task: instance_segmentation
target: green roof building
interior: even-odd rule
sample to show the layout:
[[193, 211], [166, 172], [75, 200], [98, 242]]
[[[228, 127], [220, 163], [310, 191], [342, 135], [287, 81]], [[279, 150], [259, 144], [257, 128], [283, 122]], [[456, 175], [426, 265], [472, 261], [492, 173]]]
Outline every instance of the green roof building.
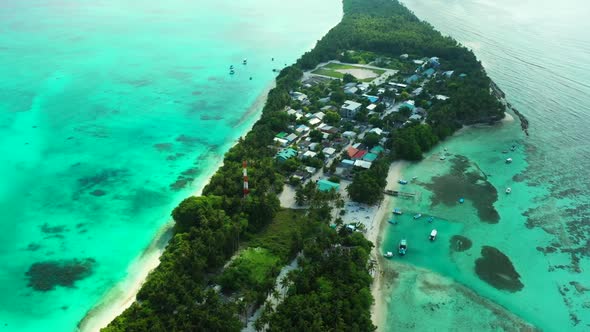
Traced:
[[336, 183], [323, 179], [317, 182], [318, 190], [325, 192], [327, 192], [333, 190], [338, 191], [340, 186], [340, 184]]
[[291, 148], [287, 148], [282, 150], [277, 153], [276, 158], [279, 162], [283, 162], [289, 159], [297, 156], [297, 151]]
[[362, 160], [366, 161], [371, 162], [375, 161], [377, 159], [378, 155], [373, 153], [369, 153], [364, 156], [363, 156]]
[[378, 145], [374, 147], [369, 151], [372, 153], [378, 155], [384, 151], [384, 148], [381, 146]]

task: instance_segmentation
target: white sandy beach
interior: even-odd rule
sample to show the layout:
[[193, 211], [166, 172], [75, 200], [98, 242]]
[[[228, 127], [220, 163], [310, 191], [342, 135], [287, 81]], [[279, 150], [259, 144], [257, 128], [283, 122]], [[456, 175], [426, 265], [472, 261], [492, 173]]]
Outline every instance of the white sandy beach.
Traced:
[[[154, 270], [160, 263], [160, 257], [164, 251], [171, 235], [171, 231], [174, 224], [172, 219], [163, 226], [154, 239], [146, 249], [129, 267], [127, 277], [116, 285], [106, 293], [102, 300], [92, 309], [87, 314], [78, 325], [78, 330], [82, 332], [96, 332], [105, 327], [118, 316], [131, 306], [135, 300], [137, 294], [150, 272]], [[204, 188], [210, 181], [214, 174], [223, 164], [223, 158], [221, 157], [211, 169], [211, 173], [205, 173], [194, 181], [196, 185], [194, 195], [200, 196]]]
[[[371, 255], [375, 262], [375, 270], [373, 283], [371, 291], [375, 302], [371, 310], [373, 324], [377, 326], [379, 331], [381, 331], [385, 322], [386, 305], [383, 290], [383, 257], [379, 250], [381, 242], [381, 234], [385, 224], [384, 222], [390, 212], [391, 201], [395, 198], [386, 195], [384, 199], [376, 209], [371, 227], [367, 229], [366, 238], [373, 242], [374, 246]], [[395, 190], [399, 188], [398, 180], [402, 178], [402, 172], [407, 163], [403, 161], [396, 161], [390, 166], [387, 179], [387, 189]]]

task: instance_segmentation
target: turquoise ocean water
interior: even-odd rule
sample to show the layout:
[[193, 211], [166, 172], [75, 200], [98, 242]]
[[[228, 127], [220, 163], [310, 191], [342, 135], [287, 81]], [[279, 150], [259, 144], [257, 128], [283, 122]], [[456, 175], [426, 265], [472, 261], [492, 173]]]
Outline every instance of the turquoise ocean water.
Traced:
[[[489, 74], [506, 93], [508, 100], [530, 120], [530, 137], [524, 135], [518, 122], [463, 131], [437, 147], [423, 162], [408, 166], [404, 171], [404, 178], [418, 177], [402, 190], [419, 193], [414, 200], [397, 200], [394, 204], [406, 211], [396, 226], [387, 225], [383, 250], [393, 250], [401, 238], [407, 238], [410, 246], [405, 262], [434, 271], [472, 289], [479, 295], [496, 303], [546, 331], [586, 331], [590, 329], [590, 182], [587, 174], [590, 164], [590, 76], [585, 68], [590, 61], [590, 40], [586, 32], [590, 26], [585, 16], [590, 10], [587, 1], [567, 0], [559, 3], [540, 1], [406, 0], [405, 4], [421, 18], [474, 50]], [[488, 274], [497, 287], [481, 280], [475, 271], [484, 246], [495, 248], [507, 257], [520, 277], [516, 281], [505, 258], [498, 255], [487, 264]], [[390, 305], [387, 316], [391, 323], [405, 313], [398, 306]], [[435, 217], [431, 225], [425, 217], [416, 221], [411, 216], [418, 212]], [[438, 239], [431, 244], [427, 236], [434, 227], [439, 231]], [[468, 241], [456, 242], [455, 234], [470, 239], [472, 246], [466, 249]], [[488, 330], [489, 326], [462, 327], [475, 330]], [[392, 323], [385, 329], [400, 330], [400, 326]], [[394, 290], [390, 296], [393, 304], [398, 293]], [[465, 204], [457, 203], [460, 197], [465, 197]], [[515, 161], [511, 164], [504, 163], [509, 157]], [[456, 251], [458, 244], [465, 251]], [[440, 159], [441, 154], [447, 155], [444, 161]], [[512, 194], [504, 193], [509, 186]], [[429, 327], [437, 327], [435, 320]]]
[[[169, 218], [170, 210], [209, 176], [229, 146], [248, 129], [260, 112], [260, 97], [269, 87], [275, 74], [271, 70], [290, 64], [338, 22], [342, 13], [340, 1], [311, 1], [283, 2], [267, 0], [228, 1], [44, 0], [20, 1], [0, 1], [0, 172], [2, 179], [0, 190], [0, 331], [72, 331], [85, 314], [116, 283], [126, 277], [128, 267], [142, 252]], [[39, 287], [49, 288], [59, 282], [66, 284], [47, 291], [31, 289], [26, 273], [36, 263], [35, 275]], [[72, 284], [70, 278], [76, 275], [85, 277]], [[236, 66], [236, 75], [229, 76], [229, 67]], [[246, 66], [241, 64], [243, 58], [249, 58]]]

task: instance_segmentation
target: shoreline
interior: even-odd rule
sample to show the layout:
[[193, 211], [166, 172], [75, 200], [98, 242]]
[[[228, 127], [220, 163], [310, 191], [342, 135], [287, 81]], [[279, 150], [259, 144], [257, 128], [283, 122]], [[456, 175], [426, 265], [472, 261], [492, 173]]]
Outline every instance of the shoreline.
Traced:
[[[396, 200], [393, 197], [386, 194], [378, 209], [374, 219], [373, 226], [365, 237], [374, 244], [371, 255], [375, 262], [374, 271], [373, 283], [371, 287], [371, 292], [374, 299], [374, 302], [371, 308], [371, 316], [373, 324], [377, 326], [377, 330], [382, 332], [386, 316], [386, 302], [382, 291], [385, 285], [383, 278], [383, 272], [384, 260], [383, 256], [380, 252], [383, 231], [386, 225], [384, 221], [390, 209], [391, 204]], [[386, 189], [396, 190], [399, 186], [397, 180], [402, 178], [402, 171], [409, 162], [403, 161], [394, 161], [390, 166], [388, 173]]]
[[[147, 247], [137, 258], [132, 261], [127, 270], [128, 275], [108, 290], [102, 297], [86, 314], [78, 323], [76, 331], [83, 332], [97, 332], [104, 328], [120, 315], [135, 302], [138, 293], [151, 271], [158, 267], [160, 263], [160, 258], [172, 236], [172, 228], [175, 222], [171, 219], [164, 224]], [[193, 181], [194, 189], [189, 196], [200, 196], [203, 190], [217, 172], [223, 166], [225, 153], [235, 146], [239, 140], [249, 133], [262, 114], [262, 109], [267, 99], [269, 91], [275, 86], [276, 82], [274, 79], [260, 94], [234, 126], [238, 128], [241, 124], [251, 121], [244, 129], [244, 133], [234, 141], [223, 154], [219, 156], [213, 167], [209, 167], [210, 173], [204, 173], [198, 178]], [[254, 119], [247, 120], [253, 115]]]

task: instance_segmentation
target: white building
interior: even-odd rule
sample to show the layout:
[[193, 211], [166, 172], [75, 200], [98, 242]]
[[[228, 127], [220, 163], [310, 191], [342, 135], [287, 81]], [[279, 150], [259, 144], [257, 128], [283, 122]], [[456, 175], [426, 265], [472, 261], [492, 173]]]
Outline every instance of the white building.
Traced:
[[322, 151], [327, 157], [331, 157], [336, 151], [336, 149], [329, 147], [328, 148], [324, 148]]
[[343, 117], [352, 118], [356, 115], [361, 108], [362, 106], [361, 104], [353, 101], [348, 100], [347, 99], [341, 108], [341, 114]]

